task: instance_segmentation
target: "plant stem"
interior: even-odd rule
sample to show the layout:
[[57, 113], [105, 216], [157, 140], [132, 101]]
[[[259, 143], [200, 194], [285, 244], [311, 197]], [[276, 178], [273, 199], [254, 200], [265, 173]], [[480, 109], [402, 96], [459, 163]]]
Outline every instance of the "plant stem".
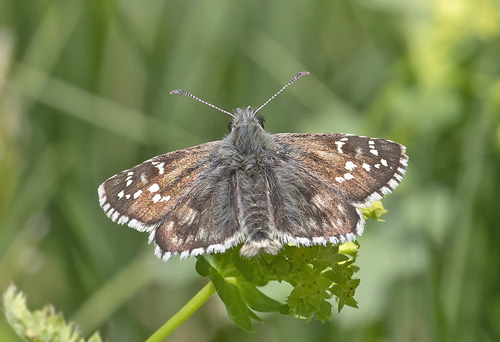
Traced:
[[211, 281], [207, 285], [202, 288], [193, 298], [170, 319], [152, 335], [145, 342], [161, 342], [172, 332], [181, 324], [188, 318], [212, 296], [216, 291], [215, 287]]

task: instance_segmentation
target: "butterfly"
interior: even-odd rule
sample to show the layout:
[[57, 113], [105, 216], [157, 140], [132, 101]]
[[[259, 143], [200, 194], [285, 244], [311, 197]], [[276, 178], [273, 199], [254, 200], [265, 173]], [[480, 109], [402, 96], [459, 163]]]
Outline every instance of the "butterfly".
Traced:
[[298, 133], [271, 134], [264, 130], [263, 119], [257, 115], [262, 108], [296, 80], [310, 73], [302, 72], [296, 75], [282, 88], [259, 108], [239, 108], [232, 114], [180, 89], [170, 93], [186, 95], [221, 111], [231, 116], [230, 133], [220, 140], [156, 156], [134, 167], [116, 174], [101, 184], [98, 190], [100, 206], [112, 221], [149, 234], [149, 243], [155, 242], [155, 255], [165, 261], [177, 253], [182, 257], [194, 256], [206, 253], [221, 253], [242, 243], [240, 254], [245, 257], [252, 257], [262, 253], [277, 254], [284, 244], [303, 246], [351, 241], [363, 233], [365, 222], [361, 211], [391, 192], [399, 185], [406, 171], [408, 160], [404, 146], [390, 140], [339, 133], [302, 134]]

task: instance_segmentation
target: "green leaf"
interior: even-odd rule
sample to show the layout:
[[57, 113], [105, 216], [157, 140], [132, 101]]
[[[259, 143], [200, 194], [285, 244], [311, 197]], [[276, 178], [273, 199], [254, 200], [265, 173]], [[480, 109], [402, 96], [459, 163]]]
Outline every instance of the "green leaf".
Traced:
[[222, 278], [222, 282], [214, 283], [218, 289], [218, 293], [221, 299], [225, 304], [229, 316], [238, 326], [244, 330], [249, 331], [254, 331], [253, 326], [251, 320], [251, 318], [259, 320], [261, 319], [253, 312], [249, 308], [247, 304], [243, 299], [239, 290], [237, 286], [225, 281]]
[[197, 273], [204, 277], [208, 277], [210, 273], [210, 265], [206, 259], [202, 256], [196, 256], [197, 260], [195, 265], [195, 269]]
[[249, 260], [244, 259], [237, 253], [233, 252], [232, 255], [232, 260], [235, 267], [248, 282], [254, 282], [256, 279], [256, 268], [254, 264], [254, 263], [247, 261]]
[[345, 284], [343, 291], [343, 298], [345, 302], [345, 305], [352, 306], [350, 307], [358, 308], [357, 302], [355, 301], [354, 296], [356, 288], [359, 286], [360, 280], [358, 279], [352, 279]]
[[250, 310], [241, 293], [237, 285], [232, 282], [226, 280], [221, 274], [217, 268], [220, 265], [227, 270], [227, 264], [223, 260], [212, 258], [209, 256], [199, 256], [198, 261], [200, 264], [200, 270], [204, 272], [208, 271], [208, 275], [216, 288], [219, 296], [224, 303], [229, 316], [234, 322], [237, 325], [244, 330], [249, 331], [254, 331], [251, 319], [261, 320], [255, 313]]
[[259, 290], [254, 285], [250, 283], [243, 282], [239, 284], [241, 292], [245, 300], [252, 309], [261, 312], [268, 312], [279, 311], [284, 304], [269, 297], [264, 294]]

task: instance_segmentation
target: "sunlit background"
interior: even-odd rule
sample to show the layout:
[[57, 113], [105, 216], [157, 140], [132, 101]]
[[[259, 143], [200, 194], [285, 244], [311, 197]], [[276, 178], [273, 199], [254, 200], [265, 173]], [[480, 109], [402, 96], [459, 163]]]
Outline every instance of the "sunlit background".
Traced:
[[[360, 241], [358, 309], [346, 308], [325, 324], [276, 315], [264, 315], [253, 334], [246, 333], [230, 322], [221, 301], [216, 295], [171, 335], [171, 341], [500, 341], [500, 231], [498, 201], [500, 173], [500, 4], [493, 0], [411, 0], [261, 1], [58, 0], [32, 1], [6, 0], [0, 3], [0, 293], [12, 282], [27, 293], [30, 308], [35, 309], [51, 303], [87, 335], [97, 330], [109, 341], [140, 341], [146, 339], [208, 282], [195, 273], [193, 259], [158, 262], [145, 235], [110, 222], [98, 205], [97, 188], [106, 178], [155, 155], [221, 138], [227, 131], [228, 116], [187, 98], [168, 96], [170, 90], [182, 88], [227, 110], [249, 105], [259, 106], [300, 70], [312, 72], [285, 91], [262, 111], [269, 132], [344, 132], [392, 139], [407, 146], [410, 159], [407, 175], [398, 189], [383, 202], [388, 212], [383, 223], [370, 221]], [[0, 324], [0, 341], [19, 341], [2, 317]]]

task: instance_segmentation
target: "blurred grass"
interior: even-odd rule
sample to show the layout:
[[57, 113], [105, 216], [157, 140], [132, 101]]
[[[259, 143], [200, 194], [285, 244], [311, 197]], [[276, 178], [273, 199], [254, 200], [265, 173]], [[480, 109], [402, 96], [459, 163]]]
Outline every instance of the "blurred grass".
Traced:
[[[251, 336], [230, 325], [220, 302], [214, 298], [171, 336], [172, 341], [266, 340], [273, 341], [327, 341], [336, 336], [345, 340], [443, 341], [500, 340], [499, 252], [496, 243], [500, 238], [496, 200], [499, 191], [500, 105], [500, 6], [494, 1], [447, 0], [398, 2], [371, 0], [318, 2], [272, 1], [167, 2], [155, 0], [137, 2], [115, 1], [5, 1], [0, 4], [0, 251], [0, 291], [13, 281], [27, 293], [31, 307], [52, 303], [89, 333], [98, 328], [109, 341], [142, 341], [169, 318], [204, 285], [194, 272], [192, 260], [158, 262], [143, 235], [111, 223], [98, 207], [96, 188], [103, 180], [154, 155], [216, 139], [225, 135], [228, 118], [191, 100], [167, 96], [170, 90], [182, 88], [225, 109], [261, 104], [297, 72], [307, 70], [312, 73], [265, 107], [266, 127], [270, 132], [344, 132], [388, 138], [407, 145], [410, 162], [408, 174], [399, 189], [383, 202], [389, 212], [384, 223], [370, 223], [362, 239], [359, 259], [361, 284], [357, 291], [360, 310], [345, 310], [326, 325], [301, 323], [292, 318], [268, 316]], [[8, 327], [0, 322], [0, 340], [14, 340]]]

